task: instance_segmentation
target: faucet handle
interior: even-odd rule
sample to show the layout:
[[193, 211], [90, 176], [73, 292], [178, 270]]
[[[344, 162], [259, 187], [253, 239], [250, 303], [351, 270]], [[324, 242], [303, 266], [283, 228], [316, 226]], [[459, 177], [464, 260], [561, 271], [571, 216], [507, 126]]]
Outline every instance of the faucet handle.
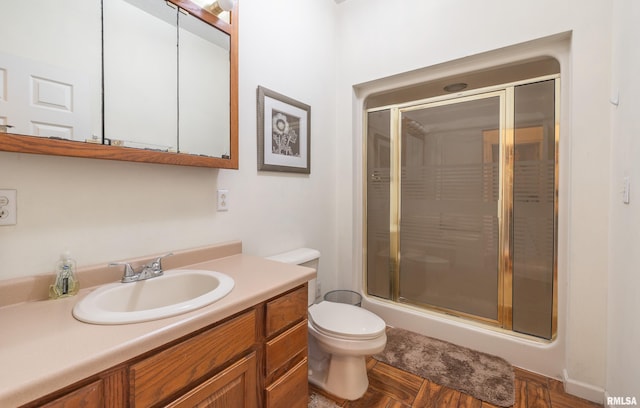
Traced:
[[163, 258], [174, 255], [173, 252], [168, 252], [170, 253], [166, 253], [166, 254], [156, 258], [156, 261], [160, 262]]
[[126, 262], [112, 262], [107, 265], [111, 267], [115, 266], [119, 266], [124, 265], [124, 274], [122, 279], [123, 283], [124, 281], [128, 281], [129, 278], [131, 278], [136, 275], [135, 274], [133, 267], [130, 263]]
[[171, 256], [174, 254], [171, 252], [168, 253], [162, 256], [157, 257], [153, 262], [148, 265], [152, 268], [156, 271], [161, 272], [163, 271], [162, 264], [162, 260], [166, 257]]

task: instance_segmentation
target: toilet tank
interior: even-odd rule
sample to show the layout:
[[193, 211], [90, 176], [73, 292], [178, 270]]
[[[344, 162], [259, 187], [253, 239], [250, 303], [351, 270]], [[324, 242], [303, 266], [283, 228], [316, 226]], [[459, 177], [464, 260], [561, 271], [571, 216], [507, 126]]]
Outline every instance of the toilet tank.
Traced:
[[[309, 248], [300, 248], [268, 257], [266, 259], [313, 268], [318, 272], [320, 252], [317, 250]], [[308, 305], [315, 303], [316, 297], [316, 279], [313, 279], [308, 282]]]

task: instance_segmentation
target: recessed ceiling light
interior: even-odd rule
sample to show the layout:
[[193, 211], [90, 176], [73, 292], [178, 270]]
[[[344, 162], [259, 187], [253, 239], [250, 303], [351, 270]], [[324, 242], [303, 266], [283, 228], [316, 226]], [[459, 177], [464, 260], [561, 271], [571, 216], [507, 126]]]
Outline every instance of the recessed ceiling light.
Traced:
[[458, 92], [463, 90], [467, 88], [469, 84], [461, 82], [459, 83], [455, 83], [447, 85], [443, 88], [445, 91], [450, 92]]

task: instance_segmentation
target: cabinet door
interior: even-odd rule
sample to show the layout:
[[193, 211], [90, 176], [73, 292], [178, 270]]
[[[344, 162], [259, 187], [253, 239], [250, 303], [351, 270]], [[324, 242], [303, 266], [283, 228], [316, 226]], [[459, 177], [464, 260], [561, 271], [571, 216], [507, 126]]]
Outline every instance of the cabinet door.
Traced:
[[256, 310], [252, 310], [217, 326], [132, 365], [129, 376], [131, 395], [136, 407], [144, 408], [154, 406], [174, 394], [188, 388], [193, 384], [201, 381], [223, 365], [246, 352], [256, 344]]
[[256, 367], [256, 357], [254, 352], [248, 356], [242, 359], [184, 395], [166, 406], [169, 408], [257, 408]]
[[101, 380], [98, 380], [63, 396], [42, 406], [42, 408], [63, 408], [86, 407], [104, 407], [103, 394], [103, 384]]

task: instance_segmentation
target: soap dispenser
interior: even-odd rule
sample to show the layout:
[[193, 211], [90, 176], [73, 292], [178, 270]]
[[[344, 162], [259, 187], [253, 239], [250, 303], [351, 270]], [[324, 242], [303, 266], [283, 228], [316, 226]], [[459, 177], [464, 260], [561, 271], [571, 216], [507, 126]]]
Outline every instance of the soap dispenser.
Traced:
[[54, 299], [72, 296], [78, 293], [79, 287], [79, 283], [76, 277], [76, 262], [71, 257], [69, 252], [65, 251], [60, 257], [60, 259], [56, 265], [56, 278], [54, 284], [51, 285], [49, 289], [49, 298]]

